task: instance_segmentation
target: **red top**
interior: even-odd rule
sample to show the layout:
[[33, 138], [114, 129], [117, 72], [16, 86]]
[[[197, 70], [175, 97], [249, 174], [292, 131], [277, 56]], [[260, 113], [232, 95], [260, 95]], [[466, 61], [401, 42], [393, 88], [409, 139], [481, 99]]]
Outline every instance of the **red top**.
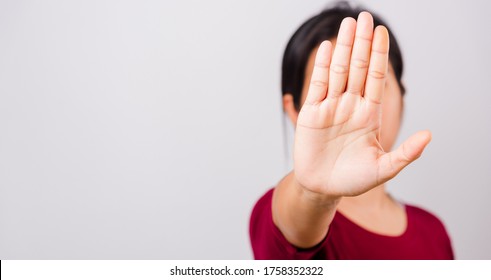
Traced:
[[413, 206], [405, 205], [407, 216], [407, 229], [401, 236], [387, 236], [374, 233], [359, 226], [340, 213], [336, 212], [326, 237], [321, 243], [310, 249], [299, 249], [288, 242], [273, 222], [271, 209], [273, 189], [270, 189], [256, 204], [251, 215], [250, 226], [250, 237], [255, 259], [383, 259], [453, 259], [454, 257], [449, 237], [441, 221], [429, 212]]

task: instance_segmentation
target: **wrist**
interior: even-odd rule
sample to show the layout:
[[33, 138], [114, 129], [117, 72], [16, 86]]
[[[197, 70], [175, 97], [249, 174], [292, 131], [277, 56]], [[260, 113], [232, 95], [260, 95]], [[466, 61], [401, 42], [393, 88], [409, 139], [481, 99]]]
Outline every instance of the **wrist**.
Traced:
[[309, 202], [322, 207], [326, 207], [330, 208], [332, 207], [336, 207], [342, 197], [343, 196], [334, 196], [314, 191], [304, 186], [297, 180], [295, 174], [292, 178], [292, 183], [301, 198]]

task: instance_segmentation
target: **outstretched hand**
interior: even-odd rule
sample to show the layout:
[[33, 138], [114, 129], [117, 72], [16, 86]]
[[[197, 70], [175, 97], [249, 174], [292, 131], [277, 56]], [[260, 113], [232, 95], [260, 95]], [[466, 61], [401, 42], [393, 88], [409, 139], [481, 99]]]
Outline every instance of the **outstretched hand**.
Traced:
[[385, 152], [380, 143], [381, 112], [385, 85], [389, 62], [389, 37], [387, 29], [382, 26], [373, 27], [373, 19], [369, 13], [364, 12], [359, 15], [357, 22], [352, 18], [343, 19], [339, 32], [333, 54], [330, 41], [324, 41], [318, 49], [308, 94], [299, 114], [295, 133], [294, 156], [294, 168], [295, 178], [301, 186], [315, 193], [335, 197], [359, 195], [387, 181], [395, 176], [407, 165], [418, 158], [431, 139], [430, 131], [421, 131], [410, 137], [395, 151]]

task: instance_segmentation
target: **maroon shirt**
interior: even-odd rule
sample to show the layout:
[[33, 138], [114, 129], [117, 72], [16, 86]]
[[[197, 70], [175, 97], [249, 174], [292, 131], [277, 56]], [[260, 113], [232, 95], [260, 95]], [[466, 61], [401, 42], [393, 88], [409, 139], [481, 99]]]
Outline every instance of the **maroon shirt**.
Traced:
[[427, 211], [413, 206], [405, 205], [407, 216], [407, 229], [401, 236], [385, 236], [371, 232], [359, 226], [337, 211], [326, 236], [321, 243], [310, 249], [299, 249], [289, 243], [273, 222], [272, 215], [272, 197], [274, 189], [270, 189], [256, 204], [251, 215], [250, 226], [250, 237], [255, 259], [383, 259], [453, 259], [454, 257], [450, 240], [442, 222], [436, 217]]

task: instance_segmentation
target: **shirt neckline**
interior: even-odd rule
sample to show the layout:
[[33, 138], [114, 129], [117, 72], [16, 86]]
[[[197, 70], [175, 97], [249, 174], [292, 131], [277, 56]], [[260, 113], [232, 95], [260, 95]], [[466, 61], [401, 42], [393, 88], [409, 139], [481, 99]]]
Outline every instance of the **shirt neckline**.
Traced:
[[346, 216], [341, 213], [340, 211], [336, 211], [335, 215], [346, 221], [354, 227], [360, 231], [364, 232], [370, 235], [377, 237], [391, 239], [396, 239], [403, 238], [407, 236], [412, 224], [411, 219], [409, 212], [408, 207], [406, 204], [400, 203], [403, 207], [406, 215], [406, 227], [404, 231], [399, 235], [389, 235], [381, 234], [374, 232], [359, 225]]

